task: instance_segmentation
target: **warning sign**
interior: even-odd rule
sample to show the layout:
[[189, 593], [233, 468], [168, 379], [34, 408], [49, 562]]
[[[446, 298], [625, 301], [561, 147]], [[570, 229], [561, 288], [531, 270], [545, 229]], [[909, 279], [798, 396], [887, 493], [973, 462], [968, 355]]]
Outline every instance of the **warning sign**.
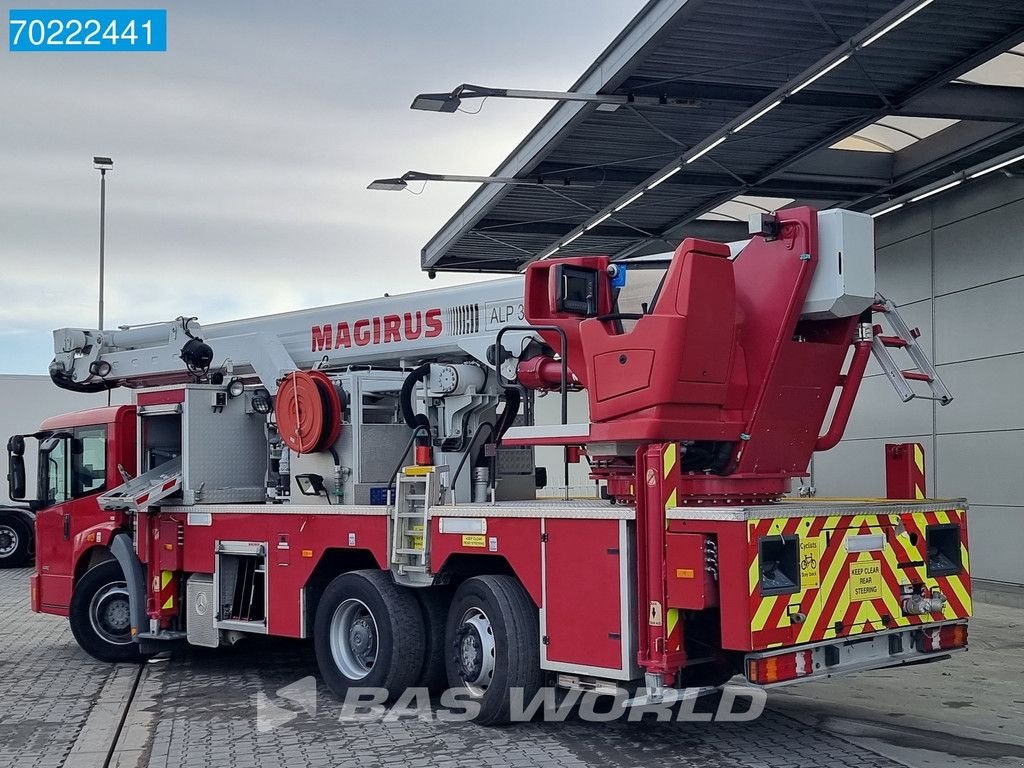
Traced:
[[481, 535], [462, 535], [462, 547], [477, 547], [481, 548], [487, 546], [487, 541], [485, 536]]
[[800, 543], [800, 589], [816, 588], [820, 586], [819, 567], [820, 554], [819, 537], [812, 538], [801, 538]]
[[849, 597], [851, 601], [860, 601], [876, 599], [883, 597], [883, 584], [880, 561], [870, 560], [851, 563], [849, 567]]

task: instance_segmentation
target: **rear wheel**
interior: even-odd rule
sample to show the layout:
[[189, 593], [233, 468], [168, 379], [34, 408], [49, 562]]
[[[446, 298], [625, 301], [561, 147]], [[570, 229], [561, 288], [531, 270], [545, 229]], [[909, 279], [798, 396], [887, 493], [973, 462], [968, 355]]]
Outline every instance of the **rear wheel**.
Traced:
[[0, 568], [13, 568], [25, 566], [30, 559], [32, 530], [29, 524], [19, 518], [11, 516], [4, 516], [0, 521]]
[[523, 588], [515, 578], [503, 575], [474, 577], [463, 583], [457, 591], [449, 611], [446, 632], [447, 657], [446, 662], [449, 687], [463, 691], [480, 704], [477, 722], [483, 724], [504, 724], [510, 721], [511, 692], [517, 688], [522, 689], [522, 702], [528, 705], [542, 684], [539, 654], [539, 629], [536, 609]]
[[114, 559], [93, 567], [83, 575], [74, 589], [69, 612], [72, 633], [80, 647], [90, 655], [102, 661], [113, 662], [138, 661], [142, 658], [139, 647], [132, 637], [129, 597], [126, 582], [120, 566]]
[[335, 695], [342, 699], [350, 687], [386, 688], [390, 701], [415, 683], [423, 667], [424, 649], [424, 631], [422, 611], [416, 599], [409, 591], [396, 585], [389, 574], [382, 571], [365, 570], [351, 572], [337, 577], [328, 585], [318, 605], [314, 626], [314, 644], [318, 665], [325, 682]]

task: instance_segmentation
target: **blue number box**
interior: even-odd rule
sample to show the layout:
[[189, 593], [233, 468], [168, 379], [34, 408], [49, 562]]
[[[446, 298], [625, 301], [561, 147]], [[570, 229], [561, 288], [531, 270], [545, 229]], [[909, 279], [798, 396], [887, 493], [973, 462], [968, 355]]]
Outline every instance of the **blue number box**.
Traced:
[[10, 9], [9, 14], [9, 51], [14, 52], [163, 52], [167, 50], [167, 11], [162, 9], [99, 10], [79, 9], [52, 10], [46, 9]]

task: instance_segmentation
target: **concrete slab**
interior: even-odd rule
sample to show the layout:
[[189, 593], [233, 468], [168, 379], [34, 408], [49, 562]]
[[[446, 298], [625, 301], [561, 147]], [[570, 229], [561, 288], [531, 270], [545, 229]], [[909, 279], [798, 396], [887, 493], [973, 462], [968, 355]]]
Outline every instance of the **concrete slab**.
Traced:
[[771, 709], [917, 768], [954, 765], [968, 767], [1024, 765], [1024, 667], [1021, 663], [1021, 651], [1024, 646], [1024, 609], [978, 603], [970, 626], [969, 651], [943, 662], [899, 670], [872, 672], [780, 689], [770, 697]]
[[[747, 723], [586, 723], [578, 719], [497, 729], [427, 718], [364, 722], [345, 719], [341, 706], [318, 681], [309, 643], [256, 639], [222, 650], [192, 649], [144, 666], [109, 765], [119, 768], [239, 765], [255, 768], [292, 765], [325, 766], [512, 766], [516, 768], [669, 765], [681, 768], [813, 768], [847, 766], [862, 768], [990, 768], [1024, 764], [1024, 670], [1019, 660], [1024, 642], [1024, 610], [981, 604], [971, 626], [971, 651], [945, 662], [804, 684], [772, 692], [763, 716]], [[101, 665], [78, 650], [64, 620], [29, 613], [26, 602], [28, 571], [0, 571], [0, 766], [103, 766], [138, 667]], [[286, 694], [300, 680], [316, 689], [316, 708], [300, 707]]]

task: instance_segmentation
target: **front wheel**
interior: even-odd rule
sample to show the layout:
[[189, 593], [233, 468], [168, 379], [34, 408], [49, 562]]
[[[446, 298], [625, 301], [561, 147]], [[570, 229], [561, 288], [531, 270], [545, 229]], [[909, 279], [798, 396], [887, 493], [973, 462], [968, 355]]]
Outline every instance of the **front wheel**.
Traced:
[[515, 578], [506, 575], [469, 578], [457, 590], [449, 611], [446, 632], [448, 682], [451, 688], [461, 690], [481, 706], [476, 721], [481, 724], [502, 724], [510, 722], [512, 690], [521, 689], [523, 705], [528, 705], [542, 685], [539, 652], [540, 641], [537, 610], [523, 588]]
[[141, 661], [140, 647], [134, 640], [131, 633], [131, 616], [128, 590], [122, 570], [117, 560], [109, 560], [92, 568], [83, 575], [73, 590], [69, 613], [71, 630], [80, 647], [96, 659], [108, 662]]
[[0, 568], [15, 568], [25, 566], [30, 559], [31, 548], [32, 528], [27, 522], [15, 517], [6, 516], [0, 519]]
[[352, 571], [337, 577], [328, 585], [317, 608], [314, 626], [314, 645], [318, 665], [325, 682], [335, 695], [343, 699], [350, 688], [359, 687], [384, 688], [388, 693], [388, 699], [393, 700], [407, 688], [415, 684], [423, 666], [425, 642], [423, 614], [417, 599], [407, 589], [397, 586], [387, 572], [373, 570]]

